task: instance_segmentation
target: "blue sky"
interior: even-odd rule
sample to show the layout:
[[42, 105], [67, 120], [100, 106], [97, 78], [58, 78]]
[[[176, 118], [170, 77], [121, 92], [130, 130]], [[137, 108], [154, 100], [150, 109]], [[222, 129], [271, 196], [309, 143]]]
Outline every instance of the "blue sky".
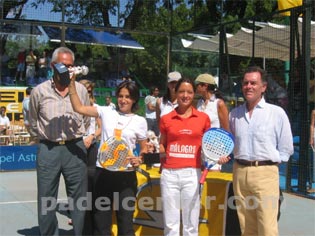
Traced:
[[[61, 13], [57, 13], [51, 12], [52, 7], [53, 9], [53, 4], [49, 3], [45, 3], [45, 5], [41, 5], [36, 9], [31, 6], [31, 4], [35, 1], [33, 0], [29, 0], [24, 6], [22, 12], [22, 17], [23, 19], [32, 20], [37, 20], [55, 22], [61, 22], [62, 18], [62, 14]], [[115, 27], [116, 26], [118, 25], [117, 18], [116, 16], [112, 15], [110, 17], [110, 21], [111, 25]], [[120, 11], [124, 11], [127, 0], [121, 0], [120, 3]], [[10, 18], [10, 16], [7, 17]]]

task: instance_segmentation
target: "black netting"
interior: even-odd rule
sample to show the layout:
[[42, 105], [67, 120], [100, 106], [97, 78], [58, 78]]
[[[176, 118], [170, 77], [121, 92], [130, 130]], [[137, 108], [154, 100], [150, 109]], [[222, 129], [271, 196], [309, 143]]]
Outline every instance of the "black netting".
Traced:
[[[124, 79], [131, 79], [139, 83], [143, 98], [152, 84], [156, 85], [162, 89], [166, 89], [166, 75], [168, 71], [177, 70], [187, 77], [194, 79], [198, 74], [207, 72], [213, 74], [217, 79], [220, 90], [230, 108], [243, 102], [240, 84], [242, 73], [247, 66], [255, 64], [265, 68], [268, 73], [268, 88], [265, 99], [284, 108], [290, 118], [295, 144], [295, 152], [289, 163], [280, 167], [283, 189], [313, 196], [307, 192], [313, 182], [311, 150], [308, 144], [310, 111], [314, 109], [315, 95], [314, 63], [315, 51], [315, 33], [314, 24], [309, 23], [314, 15], [314, 5], [304, 5], [290, 10], [277, 12], [275, 6], [267, 5], [266, 1], [257, 1], [255, 8], [245, 1], [133, 1], [126, 0], [116, 1], [69, 1], [33, 0], [20, 5], [20, 1], [0, 1], [1, 61], [1, 84], [5, 86], [19, 85], [24, 86], [33, 86], [45, 80], [50, 71], [43, 69], [38, 60], [35, 65], [35, 75], [28, 77], [25, 70], [17, 71], [19, 52], [32, 50], [39, 60], [45, 51], [49, 57], [53, 49], [64, 43], [75, 52], [77, 65], [88, 65], [90, 74], [81, 77], [96, 82], [96, 98], [103, 104], [105, 95], [113, 95], [115, 87]], [[1, 103], [8, 102], [9, 97], [1, 96]], [[267, 14], [254, 14], [253, 10], [262, 12], [269, 10]]]

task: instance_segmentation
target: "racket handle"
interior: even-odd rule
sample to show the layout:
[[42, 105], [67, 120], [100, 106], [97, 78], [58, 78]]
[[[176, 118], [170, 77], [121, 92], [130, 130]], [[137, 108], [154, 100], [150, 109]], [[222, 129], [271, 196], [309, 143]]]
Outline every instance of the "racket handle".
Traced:
[[200, 179], [199, 183], [202, 184], [204, 183], [208, 173], [209, 169], [207, 168], [205, 168]]

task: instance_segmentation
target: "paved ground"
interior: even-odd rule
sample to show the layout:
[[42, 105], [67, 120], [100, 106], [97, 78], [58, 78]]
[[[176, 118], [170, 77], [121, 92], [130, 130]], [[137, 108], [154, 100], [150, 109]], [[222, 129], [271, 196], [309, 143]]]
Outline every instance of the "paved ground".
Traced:
[[[13, 235], [26, 235], [24, 236], [38, 235], [36, 203], [36, 171], [27, 171], [23, 172], [0, 172], [0, 235], [6, 236]], [[285, 193], [284, 196], [285, 200], [282, 206], [281, 215], [279, 226], [280, 236], [315, 236], [315, 201], [310, 199], [300, 197]], [[59, 223], [60, 233], [62, 235], [72, 235], [72, 227], [67, 224], [68, 219], [65, 215], [65, 212], [59, 212], [57, 215]], [[66, 198], [63, 181], [61, 179], [59, 198], [60, 204], [64, 204]]]
[[[37, 204], [36, 197], [37, 193], [36, 180], [36, 171], [26, 171], [24, 172], [6, 172], [0, 173], [0, 235], [6, 236], [13, 235], [26, 235], [24, 236], [38, 235], [37, 210]], [[62, 212], [57, 214], [59, 225], [61, 235], [72, 235], [72, 227], [67, 224], [68, 218]], [[64, 189], [64, 183], [61, 179], [59, 190], [59, 195], [58, 197], [61, 202], [65, 202], [66, 196]]]

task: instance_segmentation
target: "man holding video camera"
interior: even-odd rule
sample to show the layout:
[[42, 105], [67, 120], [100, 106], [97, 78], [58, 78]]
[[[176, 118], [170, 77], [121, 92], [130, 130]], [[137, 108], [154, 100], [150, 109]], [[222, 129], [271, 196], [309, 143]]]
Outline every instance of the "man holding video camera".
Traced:
[[[40, 84], [34, 88], [30, 97], [30, 131], [32, 138], [38, 141], [37, 165], [38, 209], [38, 216], [40, 235], [59, 235], [58, 228], [58, 222], [56, 217], [58, 189], [61, 173], [65, 180], [65, 182], [71, 216], [75, 235], [82, 235], [85, 214], [84, 207], [80, 202], [86, 197], [87, 187], [87, 169], [86, 164], [87, 152], [82, 139], [90, 122], [90, 118], [81, 115], [73, 111], [69, 97], [68, 86], [70, 82], [70, 76], [75, 76], [75, 73], [71, 73], [74, 63], [74, 54], [69, 48], [63, 47], [59, 47], [53, 52], [51, 66], [53, 69], [53, 76], [46, 81]], [[89, 106], [89, 97], [86, 89], [81, 83], [75, 82], [76, 89], [82, 103]]]

